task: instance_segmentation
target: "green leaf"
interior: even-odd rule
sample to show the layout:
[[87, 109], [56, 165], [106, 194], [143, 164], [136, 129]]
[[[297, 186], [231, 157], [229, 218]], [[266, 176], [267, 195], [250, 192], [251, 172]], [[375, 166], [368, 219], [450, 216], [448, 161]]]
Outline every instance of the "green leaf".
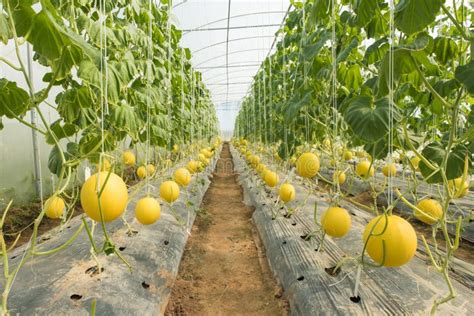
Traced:
[[[58, 112], [65, 122], [73, 123], [83, 128], [89, 124], [84, 125], [79, 123], [83, 109], [90, 108], [94, 103], [91, 96], [90, 91], [87, 87], [80, 87], [78, 88], [71, 88], [60, 93], [56, 97], [57, 108]], [[87, 119], [84, 123], [88, 123]]]
[[15, 25], [15, 29], [18, 37], [25, 37], [31, 28], [32, 23], [35, 13], [35, 12], [31, 7], [31, 1], [15, 0], [9, 0], [9, 5], [12, 12], [14, 25]]
[[34, 51], [50, 60], [55, 60], [60, 58], [63, 47], [69, 45], [70, 41], [65, 37], [61, 33], [52, 21], [50, 16], [44, 11], [41, 11], [33, 17], [31, 28], [27, 36], [27, 40], [32, 43]]
[[347, 70], [344, 77], [344, 81], [346, 88], [354, 90], [358, 90], [360, 86], [362, 83], [362, 79], [360, 66], [357, 64], [352, 64]]
[[310, 24], [311, 25], [315, 25], [322, 20], [323, 20], [327, 19], [330, 13], [331, 9], [331, 0], [315, 0], [310, 10], [308, 19]]
[[455, 71], [455, 76], [456, 80], [457, 80], [464, 85], [466, 89], [470, 94], [474, 94], [474, 60], [471, 60], [468, 64], [460, 66], [457, 67]]
[[29, 95], [26, 91], [22, 89], [17, 86], [16, 82], [12, 82], [5, 79], [0, 79], [0, 117], [4, 115], [9, 118], [13, 118], [16, 116], [22, 116], [25, 114], [29, 107], [30, 102]]
[[400, 0], [395, 8], [395, 26], [401, 31], [409, 35], [424, 30], [425, 27], [434, 22], [437, 15], [440, 10], [443, 0]]
[[[446, 175], [448, 180], [454, 179], [459, 177], [463, 174], [464, 166], [464, 160], [466, 155], [470, 156], [468, 149], [462, 145], [458, 145], [452, 149], [448, 156]], [[422, 154], [425, 158], [433, 164], [441, 165], [446, 153], [446, 144], [438, 142], [434, 142], [429, 144], [423, 149]], [[427, 183], [442, 183], [443, 179], [441, 174], [439, 171], [433, 174], [433, 172], [422, 160], [419, 165], [420, 170], [424, 178]]]
[[[98, 152], [101, 148], [102, 140], [101, 134], [89, 133], [87, 134], [86, 134], [80, 139], [79, 144], [79, 151], [81, 155], [88, 156], [93, 155]], [[106, 132], [105, 136], [106, 138], [108, 134]], [[104, 140], [105, 142], [105, 137]]]
[[366, 26], [378, 13], [380, 9], [377, 0], [360, 0], [357, 7], [355, 8], [355, 12], [357, 15], [357, 26], [362, 27]]
[[449, 61], [456, 57], [458, 53], [458, 48], [455, 41], [453, 39], [446, 37], [437, 37], [434, 41], [434, 52], [437, 61], [443, 64], [447, 64], [448, 62]]
[[[409, 74], [416, 71], [416, 65], [413, 61], [409, 51], [404, 49], [399, 50], [395, 50], [393, 53], [393, 64], [397, 66], [393, 70], [394, 88], [395, 88], [402, 74]], [[379, 77], [378, 96], [384, 96], [388, 93], [388, 89], [390, 70], [389, 56], [388, 52], [387, 52], [379, 68]]]
[[60, 149], [56, 146], [54, 146], [51, 151], [48, 157], [48, 168], [52, 174], [54, 174], [58, 176], [60, 176], [63, 166], [61, 157], [60, 153]]
[[112, 111], [112, 121], [117, 130], [121, 131], [125, 131], [131, 136], [133, 140], [138, 140], [138, 134], [140, 123], [140, 121], [135, 111], [135, 108], [126, 103], [122, 103], [119, 105], [114, 107]]
[[[61, 120], [59, 119], [51, 124], [50, 128], [52, 133], [53, 133], [57, 140], [59, 140], [73, 135], [78, 131], [77, 126], [69, 123], [65, 123], [64, 125], [61, 125]], [[46, 142], [51, 145], [55, 144], [55, 142], [52, 134], [48, 134], [46, 137]]]
[[383, 14], [377, 14], [370, 23], [365, 27], [368, 39], [369, 38], [377, 38], [382, 36], [386, 36], [389, 31], [388, 29], [389, 27], [387, 22], [388, 18], [387, 14], [381, 15]]
[[7, 44], [10, 37], [12, 36], [8, 21], [7, 19], [8, 19], [6, 15], [2, 13], [0, 13], [0, 41], [4, 43], [5, 45]]
[[432, 37], [430, 36], [425, 32], [422, 33], [418, 34], [416, 38], [412, 41], [406, 44], [403, 44], [396, 47], [397, 50], [401, 50], [401, 49], [405, 50], [414, 51], [420, 51], [425, 49], [432, 45]]
[[[345, 119], [354, 134], [363, 141], [369, 143], [374, 143], [386, 135], [389, 127], [389, 103], [387, 98], [378, 99], [374, 104], [370, 96], [359, 96], [352, 100], [344, 114]], [[399, 115], [396, 105], [393, 105], [393, 116], [395, 121], [399, 120]]]
[[63, 47], [62, 51], [61, 56], [58, 60], [56, 60], [52, 63], [51, 67], [53, 71], [56, 75], [56, 81], [59, 81], [65, 78], [70, 74], [71, 68], [75, 65], [79, 65], [79, 64], [83, 57], [82, 50], [77, 46], [71, 43], [70, 45]]
[[374, 64], [375, 63], [379, 61], [384, 57], [387, 52], [389, 48], [388, 39], [384, 37], [376, 41], [371, 45], [367, 48], [364, 57], [364, 62], [368, 65]]
[[320, 51], [322, 49], [329, 38], [329, 33], [325, 32], [321, 35], [321, 39], [320, 39], [315, 43], [311, 45], [305, 46], [303, 47], [303, 51], [302, 53], [305, 60], [310, 60], [314, 58]]
[[352, 50], [358, 46], [358, 39], [355, 37], [354, 36], [348, 46], [346, 46], [344, 50], [341, 51], [338, 55], [336, 59], [336, 62], [339, 63], [345, 61], [348, 57]]
[[[87, 60], [83, 60], [79, 65], [78, 76], [85, 81], [99, 89], [101, 86], [101, 82], [105, 84], [105, 72], [101, 72], [98, 66], [92, 62]], [[107, 85], [108, 98], [110, 102], [117, 103], [119, 99], [121, 87], [122, 83], [120, 79], [120, 73], [115, 69], [114, 65], [109, 63], [108, 68], [107, 75], [108, 75], [107, 79], [108, 87]]]
[[284, 112], [285, 120], [287, 123], [292, 122], [296, 117], [301, 108], [309, 104], [313, 91], [309, 90], [311, 91], [305, 91], [303, 96], [301, 97], [297, 95], [288, 101], [288, 103], [285, 108], [285, 114]]

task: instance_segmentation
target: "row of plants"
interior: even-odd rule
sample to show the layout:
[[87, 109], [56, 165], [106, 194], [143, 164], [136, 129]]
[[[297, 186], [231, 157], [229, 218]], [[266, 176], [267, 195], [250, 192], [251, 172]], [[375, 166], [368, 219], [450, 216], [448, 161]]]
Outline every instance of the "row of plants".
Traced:
[[[192, 68], [190, 50], [179, 46], [182, 32], [170, 23], [171, 1], [113, 0], [1, 0], [0, 5], [0, 43], [15, 49], [15, 61], [0, 56], [0, 62], [12, 71], [21, 74], [23, 80], [16, 82], [6, 77], [0, 79], [0, 131], [3, 127], [2, 120], [14, 120], [38, 133], [52, 148], [48, 158], [48, 169], [56, 178], [54, 192], [45, 202], [33, 225], [33, 234], [21, 260], [12, 265], [8, 256], [21, 235], [8, 248], [1, 233], [0, 238], [4, 275], [3, 281], [2, 314], [8, 314], [8, 295], [16, 276], [27, 261], [37, 256], [50, 255], [67, 248], [85, 230], [91, 243], [91, 254], [95, 259], [101, 254], [117, 256], [132, 269], [117, 250], [109, 236], [105, 223], [120, 219], [130, 228], [125, 218], [126, 207], [135, 195], [143, 195], [135, 205], [135, 218], [143, 225], [153, 224], [160, 216], [160, 202], [154, 197], [159, 195], [182, 225], [182, 220], [174, 211], [174, 203], [178, 198], [181, 190], [189, 185], [192, 175], [203, 171], [210, 163], [221, 142], [217, 137], [218, 123], [213, 103], [199, 73]], [[37, 247], [38, 228], [44, 216], [62, 221], [64, 226], [70, 221], [78, 200], [83, 210], [82, 223], [72, 237], [57, 248], [45, 250]], [[28, 68], [30, 63], [47, 71], [43, 77], [44, 87], [36, 91]], [[95, 226], [102, 231], [104, 242], [102, 246], [97, 245], [94, 236]], [[30, 111], [35, 111], [40, 119], [38, 123], [28, 121], [24, 116]], [[13, 200], [2, 210], [1, 229]], [[164, 179], [156, 193], [150, 183], [156, 179]], [[26, 44], [32, 48], [32, 60], [27, 60], [24, 53]], [[46, 119], [48, 111], [56, 119], [52, 123]], [[191, 206], [187, 197], [186, 206]]]
[[[384, 266], [391, 267], [403, 265], [413, 257], [417, 247], [417, 234], [410, 223], [394, 213], [397, 203], [406, 203], [413, 211], [413, 216], [432, 227], [432, 237], [428, 244], [423, 234], [421, 237], [433, 267], [446, 281], [448, 295], [435, 299], [431, 313], [435, 313], [440, 305], [454, 298], [456, 294], [449, 273], [453, 257], [460, 244], [462, 227], [472, 220], [470, 212], [459, 210], [455, 201], [469, 193], [474, 147], [474, 62], [472, 58], [474, 35], [470, 28], [473, 22], [473, 6], [465, 1], [441, 1], [407, 0], [395, 1], [392, 11], [389, 1], [311, 0], [292, 2], [293, 7], [278, 35], [280, 39], [273, 54], [266, 59], [254, 79], [252, 89], [244, 100], [235, 125], [235, 144], [262, 176], [265, 183], [271, 187], [280, 183], [275, 170], [269, 171], [258, 161], [264, 155], [287, 173], [286, 181], [294, 178], [292, 168], [305, 180], [311, 193], [318, 180], [329, 184], [332, 205], [322, 216], [321, 222], [316, 222], [322, 233], [337, 237], [345, 235], [350, 229], [350, 215], [337, 204], [341, 198], [346, 198], [340, 187], [347, 181], [362, 181], [367, 184], [374, 203], [359, 205], [375, 215], [362, 236], [362, 255], [352, 261], [363, 267]], [[405, 182], [410, 192], [404, 193], [393, 185], [395, 176]], [[285, 201], [287, 192], [294, 192], [284, 182], [280, 188], [280, 200]], [[388, 203], [382, 209], [377, 202], [377, 196], [387, 195]], [[383, 172], [385, 179], [379, 184], [374, 176], [377, 169]], [[443, 239], [443, 246], [438, 248], [438, 235]], [[428, 193], [419, 188], [427, 186], [431, 188]], [[333, 177], [324, 176], [323, 171], [328, 171]], [[365, 257], [366, 253], [373, 259], [370, 263]]]

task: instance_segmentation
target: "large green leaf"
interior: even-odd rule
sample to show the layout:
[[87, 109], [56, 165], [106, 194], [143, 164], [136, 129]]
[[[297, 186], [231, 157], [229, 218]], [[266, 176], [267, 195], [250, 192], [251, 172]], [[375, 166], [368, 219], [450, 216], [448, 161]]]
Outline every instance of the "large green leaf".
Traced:
[[357, 25], [360, 27], [366, 26], [378, 13], [380, 9], [379, 10], [379, 5], [377, 0], [360, 0], [358, 3], [357, 8], [356, 6], [355, 11], [357, 15]]
[[133, 140], [138, 140], [138, 134], [140, 123], [137, 113], [135, 112], [135, 108], [126, 103], [122, 103], [119, 105], [114, 107], [112, 111], [112, 121], [116, 129], [121, 131], [125, 131], [131, 136]]
[[107, 73], [107, 96], [109, 101], [114, 103], [118, 102], [120, 94], [120, 90], [122, 85], [120, 73], [116, 70], [113, 64], [108, 64], [107, 68], [107, 72], [103, 69], [102, 71], [97, 65], [92, 62], [87, 60], [83, 60], [79, 65], [78, 76], [85, 81], [97, 88], [101, 88], [101, 84], [105, 85], [106, 79], [106, 73]]
[[368, 65], [374, 64], [375, 63], [379, 61], [384, 57], [387, 52], [389, 48], [388, 39], [384, 37], [375, 42], [367, 48], [364, 57], [364, 62]]
[[53, 62], [51, 66], [52, 70], [56, 75], [56, 81], [59, 81], [65, 78], [70, 74], [71, 68], [75, 65], [79, 65], [79, 64], [83, 57], [83, 54], [81, 48], [71, 43], [67, 46], [63, 47], [61, 57]]
[[434, 41], [434, 51], [436, 58], [439, 62], [443, 64], [447, 64], [449, 60], [451, 60], [456, 57], [456, 56], [458, 52], [458, 48], [455, 41], [453, 39], [446, 37], [437, 37]]
[[55, 138], [58, 140], [74, 135], [77, 131], [78, 130], [76, 125], [68, 123], [62, 124], [60, 119], [51, 124], [50, 128], [51, 132], [46, 136], [46, 142], [51, 145], [55, 144], [54, 138], [52, 134], [51, 133], [54, 133]]
[[302, 53], [305, 60], [310, 60], [314, 58], [320, 51], [322, 49], [329, 38], [329, 33], [326, 32], [321, 35], [321, 37], [316, 43], [303, 47], [303, 51]]
[[[462, 176], [464, 168], [464, 160], [466, 155], [471, 156], [467, 148], [462, 145], [458, 145], [452, 149], [448, 156], [446, 174], [448, 180], [457, 178]], [[422, 151], [422, 155], [433, 164], [441, 165], [446, 153], [446, 144], [438, 142], [434, 142], [427, 145]], [[439, 171], [433, 174], [433, 171], [427, 165], [420, 161], [419, 168], [426, 182], [431, 183], [439, 183], [443, 182], [442, 174]]]
[[[393, 73], [394, 85], [396, 86], [402, 75], [407, 75], [416, 72], [416, 65], [413, 59], [413, 55], [427, 67], [431, 67], [430, 61], [426, 61], [426, 54], [422, 51], [425, 49], [432, 43], [431, 37], [425, 33], [421, 33], [415, 38], [411, 42], [401, 45], [394, 49], [393, 54]], [[389, 52], [387, 51], [384, 58], [381, 63], [379, 69], [379, 77], [378, 96], [387, 96], [390, 76], [390, 63]]]
[[362, 79], [360, 66], [358, 64], [354, 64], [350, 66], [349, 66], [346, 71], [344, 75], [344, 80], [345, 86], [347, 89], [358, 90], [360, 86], [362, 83]]
[[302, 107], [308, 105], [311, 99], [311, 96], [313, 92], [310, 90], [304, 92], [303, 96], [297, 95], [291, 99], [290, 99], [286, 105], [284, 116], [285, 116], [285, 121], [288, 123], [293, 121], [297, 116]]
[[51, 18], [45, 11], [41, 11], [33, 17], [31, 28], [27, 36], [28, 41], [32, 43], [34, 51], [43, 56], [49, 60], [56, 60], [60, 58], [63, 47], [64, 47], [70, 44], [69, 38], [64, 37]]
[[23, 116], [29, 107], [30, 101], [28, 93], [22, 89], [17, 86], [16, 82], [12, 82], [5, 79], [0, 79], [0, 117], [4, 115], [9, 118], [13, 118], [16, 116]]
[[352, 50], [358, 46], [358, 41], [357, 37], [353, 37], [349, 44], [337, 55], [336, 62], [339, 63], [345, 61], [348, 57], [352, 51]]
[[63, 165], [60, 153], [60, 149], [56, 146], [54, 146], [51, 151], [48, 157], [48, 168], [52, 174], [59, 176], [63, 167]]
[[0, 41], [4, 43], [5, 45], [7, 44], [9, 39], [11, 36], [11, 31], [8, 23], [7, 16], [0, 12]]
[[470, 94], [474, 94], [474, 60], [471, 60], [468, 64], [460, 66], [457, 67], [455, 71], [455, 78], [464, 85], [466, 89]]
[[[402, 74], [408, 74], [416, 71], [416, 65], [413, 61], [411, 57], [410, 52], [406, 50], [396, 50], [393, 54], [393, 64], [397, 66], [393, 68], [393, 72], [394, 86], [396, 86]], [[388, 94], [389, 86], [390, 65], [388, 51], [381, 63], [379, 73], [378, 96], [384, 96]]]
[[78, 122], [81, 116], [82, 110], [93, 106], [94, 104], [90, 91], [87, 87], [80, 87], [78, 88], [72, 88], [59, 93], [56, 97], [57, 108], [58, 112], [65, 122], [73, 123], [81, 127], [86, 127]]
[[332, 7], [331, 4], [331, 0], [315, 0], [310, 10], [309, 16], [308, 18], [310, 25], [314, 25], [323, 20], [327, 19], [330, 13]]
[[[389, 128], [389, 119], [390, 109], [388, 99], [384, 98], [378, 100], [374, 103], [370, 96], [359, 96], [352, 100], [344, 114], [345, 119], [354, 134], [363, 141], [369, 143], [374, 143], [386, 135]], [[397, 107], [393, 105], [394, 126], [399, 117], [399, 116]]]
[[15, 27], [16, 32], [18, 37], [25, 37], [31, 28], [32, 23], [35, 13], [31, 6], [31, 1], [15, 0], [9, 0], [9, 6], [13, 16], [13, 20]]
[[443, 0], [400, 0], [395, 8], [395, 25], [398, 29], [406, 34], [411, 34], [422, 31], [425, 27], [434, 22], [437, 15], [440, 10]]
[[387, 22], [388, 18], [387, 14], [381, 15], [383, 14], [379, 14], [375, 15], [372, 21], [365, 27], [368, 39], [369, 38], [378, 38], [382, 36], [386, 36], [388, 31], [389, 26]]

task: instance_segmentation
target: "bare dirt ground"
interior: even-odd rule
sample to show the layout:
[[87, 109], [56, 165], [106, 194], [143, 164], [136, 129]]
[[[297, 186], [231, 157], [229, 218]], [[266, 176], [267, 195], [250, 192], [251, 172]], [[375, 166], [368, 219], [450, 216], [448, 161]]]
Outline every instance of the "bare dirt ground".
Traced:
[[228, 145], [225, 144], [218, 162], [212, 183], [203, 200], [202, 210], [195, 223], [182, 260], [178, 277], [174, 285], [169, 303], [165, 315], [288, 315], [287, 302], [281, 298], [281, 290], [273, 279], [256, 234], [253, 230], [251, 219], [253, 208], [247, 207], [243, 202], [242, 190], [236, 180], [237, 175], [233, 171], [233, 167]]

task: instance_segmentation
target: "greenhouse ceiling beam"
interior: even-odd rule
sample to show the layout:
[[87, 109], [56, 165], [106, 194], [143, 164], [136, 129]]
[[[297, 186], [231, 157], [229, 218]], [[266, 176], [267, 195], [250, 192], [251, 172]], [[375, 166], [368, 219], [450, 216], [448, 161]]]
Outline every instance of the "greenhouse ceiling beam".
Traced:
[[199, 67], [199, 66], [211, 61], [213, 61], [218, 58], [224, 57], [227, 55], [232, 55], [238, 53], [254, 51], [267, 51], [266, 49], [258, 48], [254, 49], [247, 49], [234, 51], [230, 52], [227, 54], [222, 54], [218, 56], [213, 56], [213, 57], [206, 60], [195, 65], [194, 67]]
[[[230, 92], [227, 94], [232, 95], [240, 95], [246, 92], [241, 91], [243, 92]], [[224, 95], [225, 97], [226, 93], [219, 93], [215, 94], [211, 93], [212, 96], [222, 96]]]
[[183, 0], [183, 1], [177, 4], [172, 7], [173, 9], [182, 5], [188, 2], [188, 0]]
[[227, 94], [229, 91], [228, 92], [229, 82], [229, 53], [228, 55], [229, 49], [229, 39], [230, 27], [229, 29], [230, 24], [230, 20], [231, 4], [231, 0], [228, 0], [228, 11], [227, 26], [226, 45], [226, 72]]
[[[279, 30], [282, 28], [290, 11], [292, 7], [292, 6], [291, 2], [286, 11], [285, 14], [282, 19]], [[265, 59], [267, 59], [270, 55], [275, 45], [278, 38], [278, 31], [273, 38], [275, 38], [274, 39], [270, 48]], [[251, 81], [253, 82], [251, 82], [248, 90], [244, 96], [243, 95], [242, 99], [246, 97], [250, 91], [254, 80]], [[258, 74], [259, 71], [264, 62], [262, 62], [259, 67], [259, 68], [256, 73]]]
[[[233, 76], [234, 81], [236, 79], [241, 80], [243, 79], [248, 80], [252, 80], [253, 75], [249, 74], [245, 76]], [[218, 83], [220, 83], [220, 81], [216, 81], [212, 82], [206, 83], [206, 85], [212, 85]], [[222, 76], [217, 76], [215, 77], [209, 79], [215, 79]], [[231, 74], [236, 73], [234, 72], [228, 72]]]
[[[271, 14], [281, 14], [286, 12], [284, 11], [264, 11], [262, 12], [255, 12], [243, 14], [232, 16], [230, 18], [231, 19], [248, 16], [266, 14], [264, 15]], [[199, 26], [193, 29], [186, 31], [184, 31], [183, 36], [193, 31], [197, 31], [207, 26], [221, 22], [225, 21], [229, 18], [224, 18], [222, 19], [215, 20], [205, 24]]]
[[257, 25], [246, 25], [240, 26], [226, 27], [206, 28], [194, 30], [185, 30], [183, 31], [192, 32], [211, 31], [218, 31], [223, 30], [238, 29], [257, 28], [272, 27], [279, 26], [279, 24], [259, 24]]
[[247, 37], [243, 37], [229, 40], [230, 41], [224, 41], [216, 43], [206, 46], [192, 52], [195, 54], [206, 49], [212, 48], [212, 47], [224, 44], [226, 44], [227, 42], [231, 42], [245, 40], [251, 39], [266, 38], [274, 38], [274, 36], [251, 36]]
[[253, 64], [235, 65], [222, 65], [216, 66], [198, 67], [194, 68], [198, 70], [203, 69], [214, 69], [231, 68], [249, 67], [257, 67], [261, 65], [258, 62], [257, 64]]

